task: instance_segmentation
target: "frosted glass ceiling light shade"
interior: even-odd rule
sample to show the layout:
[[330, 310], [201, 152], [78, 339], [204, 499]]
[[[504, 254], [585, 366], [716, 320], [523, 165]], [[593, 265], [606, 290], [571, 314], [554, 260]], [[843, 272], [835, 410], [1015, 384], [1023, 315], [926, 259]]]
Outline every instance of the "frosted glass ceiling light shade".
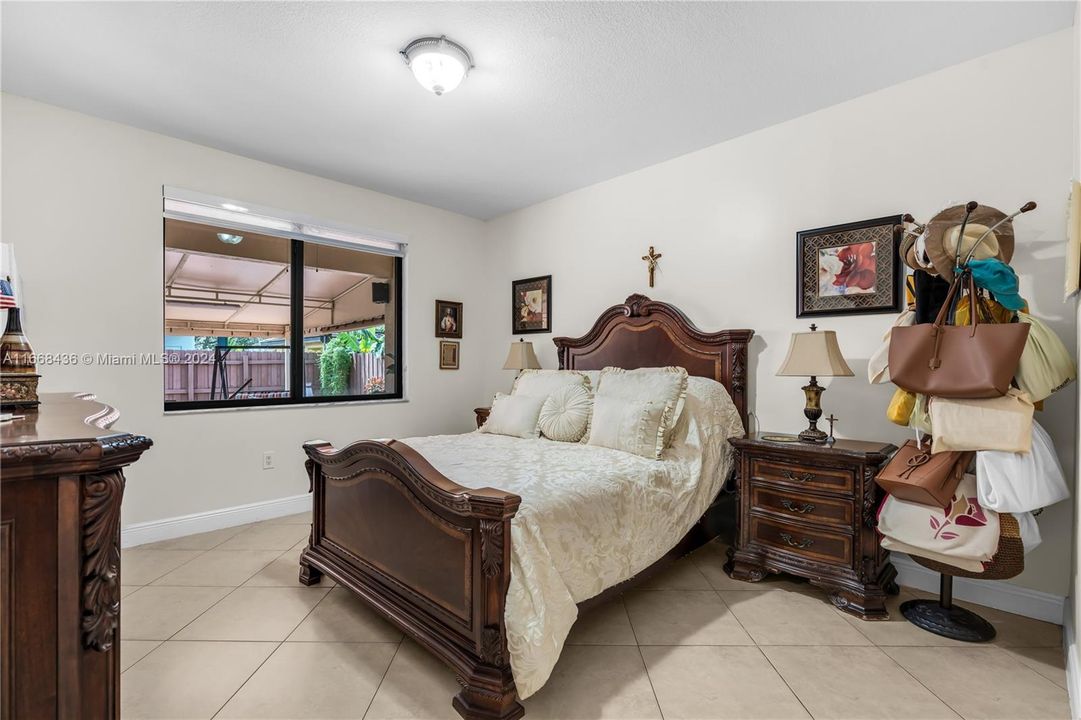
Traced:
[[442, 36], [419, 38], [409, 43], [400, 53], [422, 87], [440, 96], [455, 89], [474, 66], [469, 52], [461, 45]]

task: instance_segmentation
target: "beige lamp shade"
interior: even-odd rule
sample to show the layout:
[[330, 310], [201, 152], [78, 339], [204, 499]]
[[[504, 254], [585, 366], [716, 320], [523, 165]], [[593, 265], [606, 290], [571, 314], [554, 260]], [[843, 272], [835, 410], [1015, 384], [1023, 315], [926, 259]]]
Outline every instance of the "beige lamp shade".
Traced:
[[541, 367], [534, 350], [533, 343], [521, 340], [511, 344], [503, 369], [512, 369], [516, 370], [531, 369], [538, 369]]
[[847, 364], [840, 351], [834, 331], [813, 331], [807, 332], [793, 333], [787, 355], [781, 367], [777, 372], [777, 376], [826, 377], [853, 376], [854, 374]]

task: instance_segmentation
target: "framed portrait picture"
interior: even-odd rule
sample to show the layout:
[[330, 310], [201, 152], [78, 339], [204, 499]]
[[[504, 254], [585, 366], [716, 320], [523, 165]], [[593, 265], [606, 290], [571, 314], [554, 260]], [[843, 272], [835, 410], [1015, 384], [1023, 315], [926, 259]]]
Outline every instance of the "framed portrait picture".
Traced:
[[450, 369], [455, 370], [459, 369], [459, 349], [460, 343], [452, 341], [441, 341], [439, 344], [439, 365], [440, 369]]
[[512, 281], [512, 334], [546, 333], [552, 331], [551, 317], [552, 313], [552, 275]]
[[897, 215], [798, 232], [796, 237], [797, 303], [797, 317], [900, 312], [903, 300], [903, 267], [899, 257], [901, 215]]
[[459, 302], [435, 300], [435, 336], [441, 338], [462, 338], [463, 304]]

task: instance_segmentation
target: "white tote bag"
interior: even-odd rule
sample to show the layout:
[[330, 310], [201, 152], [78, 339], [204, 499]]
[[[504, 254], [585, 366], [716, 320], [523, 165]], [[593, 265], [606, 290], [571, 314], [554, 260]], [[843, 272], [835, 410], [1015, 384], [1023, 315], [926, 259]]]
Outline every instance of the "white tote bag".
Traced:
[[979, 503], [984, 507], [999, 512], [1021, 513], [1030, 512], [1057, 503], [1069, 497], [1069, 491], [1051, 439], [1044, 429], [1033, 420], [1031, 451], [1026, 453], [1016, 453], [996, 451], [977, 451], [977, 487]]

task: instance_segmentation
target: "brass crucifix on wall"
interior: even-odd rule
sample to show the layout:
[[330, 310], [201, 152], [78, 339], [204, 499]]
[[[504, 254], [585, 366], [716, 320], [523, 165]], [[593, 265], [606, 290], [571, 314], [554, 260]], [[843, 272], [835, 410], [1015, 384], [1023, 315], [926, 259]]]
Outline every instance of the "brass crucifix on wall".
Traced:
[[647, 262], [648, 270], [648, 279], [650, 288], [654, 287], [655, 273], [657, 262], [663, 255], [659, 253], [655, 253], [654, 247], [650, 245], [647, 255], [642, 256], [642, 260]]

